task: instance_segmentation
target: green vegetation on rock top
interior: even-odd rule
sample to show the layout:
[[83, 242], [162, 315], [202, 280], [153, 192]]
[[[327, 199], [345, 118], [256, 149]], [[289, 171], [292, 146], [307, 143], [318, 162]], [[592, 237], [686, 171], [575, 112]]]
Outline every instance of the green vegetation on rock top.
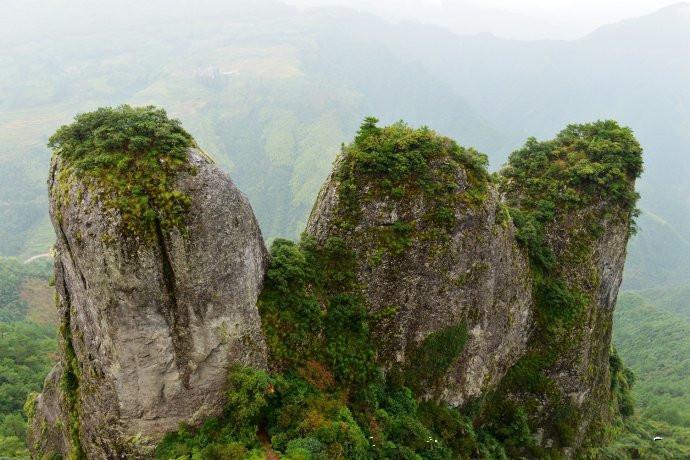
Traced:
[[540, 225], [544, 225], [554, 218], [556, 213], [578, 209], [602, 202], [618, 205], [627, 217], [635, 215], [635, 206], [639, 196], [634, 189], [634, 181], [642, 172], [642, 149], [629, 128], [619, 126], [615, 121], [607, 120], [586, 124], [570, 125], [550, 141], [540, 142], [531, 137], [523, 148], [511, 154], [508, 164], [501, 172], [502, 181], [501, 185], [511, 205], [532, 213]]
[[[368, 116], [362, 123], [353, 143], [345, 148], [345, 163], [355, 176], [367, 178], [371, 180], [382, 180], [381, 186], [384, 192], [396, 196], [394, 189], [398, 187], [417, 187], [429, 195], [435, 192], [447, 193], [451, 190], [442, 189], [442, 181], [449, 178], [440, 178], [435, 174], [433, 161], [448, 159], [467, 169], [475, 181], [489, 179], [486, 170], [487, 157], [473, 149], [461, 147], [452, 139], [439, 135], [428, 127], [415, 129], [400, 121], [384, 128], [377, 127], [378, 119]], [[450, 168], [440, 172], [455, 173]]]
[[[360, 210], [362, 202], [382, 197], [391, 200], [403, 208], [409, 208], [414, 202], [413, 197], [422, 194], [428, 204], [421, 222], [409, 222], [402, 216], [398, 226], [407, 226], [402, 233], [408, 233], [416, 226], [421, 230], [428, 227], [447, 229], [454, 224], [454, 208], [459, 198], [469, 202], [482, 201], [490, 177], [486, 170], [487, 158], [473, 149], [463, 148], [451, 139], [439, 135], [427, 127], [415, 129], [401, 121], [386, 127], [378, 127], [376, 118], [368, 117], [363, 122], [353, 143], [344, 147], [335, 177], [340, 181], [339, 192], [342, 205], [340, 212], [341, 226], [346, 230], [352, 228]], [[459, 189], [465, 179], [468, 186], [466, 190]]]
[[[531, 137], [523, 148], [513, 153], [498, 178], [501, 190], [506, 196], [509, 211], [517, 230], [517, 239], [528, 251], [532, 268], [536, 327], [528, 344], [528, 352], [511, 368], [485, 406], [482, 416], [496, 437], [503, 442], [509, 455], [541, 457], [558, 454], [558, 448], [571, 446], [577, 432], [581, 417], [590, 415], [579, 413], [552, 378], [559, 363], [587, 345], [581, 342], [581, 331], [591, 326], [590, 312], [595, 293], [592, 289], [600, 284], [593, 264], [595, 244], [602, 231], [602, 226], [608, 219], [628, 224], [627, 232], [633, 225], [638, 197], [633, 183], [642, 171], [642, 150], [629, 128], [620, 127], [615, 121], [599, 121], [589, 124], [568, 126], [551, 141], [539, 142]], [[634, 379], [613, 350], [609, 362], [611, 378], [610, 401], [593, 401], [593, 405], [599, 404], [602, 412], [607, 412], [610, 403], [614, 415], [628, 417], [634, 412], [630, 389]], [[553, 446], [545, 447], [537, 444], [530, 434], [539, 426], [545, 426], [544, 438], [553, 440]], [[564, 240], [556, 252], [553, 239]]]
[[124, 105], [114, 108], [101, 108], [93, 112], [78, 115], [72, 124], [63, 126], [49, 139], [49, 146], [63, 161], [63, 171], [58, 180], [63, 193], [69, 192], [69, 181], [75, 179], [84, 181], [98, 191], [106, 206], [116, 209], [120, 213], [124, 229], [135, 234], [145, 236], [158, 224], [165, 229], [182, 226], [185, 211], [189, 205], [189, 196], [174, 187], [176, 174], [191, 170], [187, 160], [187, 150], [195, 144], [193, 139], [182, 127], [179, 121], [168, 118], [165, 111], [152, 106], [134, 107]]

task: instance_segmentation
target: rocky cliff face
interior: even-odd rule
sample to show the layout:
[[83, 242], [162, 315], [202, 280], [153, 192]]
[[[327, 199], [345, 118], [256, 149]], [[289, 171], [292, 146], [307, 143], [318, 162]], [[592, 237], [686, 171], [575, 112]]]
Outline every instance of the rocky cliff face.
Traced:
[[[640, 148], [629, 131], [609, 121], [565, 129], [556, 140], [542, 143], [530, 140], [494, 181], [482, 174], [478, 155], [426, 131], [416, 131], [402, 125], [382, 129], [366, 122], [354, 143], [346, 147], [322, 190], [308, 222], [307, 231], [323, 244], [329, 237], [343, 238], [358, 257], [358, 280], [371, 315], [381, 318], [375, 329], [379, 362], [388, 370], [399, 364], [408, 377], [406, 384], [429, 396], [459, 407], [471, 400], [482, 400], [478, 422], [506, 434], [508, 425], [529, 434], [515, 454], [541, 456], [554, 451], [571, 455], [587, 443], [589, 433], [607, 426], [615, 412], [608, 364], [611, 339], [612, 314], [621, 280], [635, 200], [634, 181], [641, 171]], [[464, 334], [448, 335], [453, 328], [461, 328]]]
[[64, 172], [65, 165], [59, 155], [54, 157], [50, 175], [51, 216], [57, 236], [55, 268], [58, 306], [62, 320], [62, 358], [47, 380], [45, 389], [37, 401], [30, 439], [35, 454], [80, 452], [89, 458], [134, 458], [150, 454], [150, 448], [167, 432], [176, 429], [181, 422], [193, 424], [219, 413], [223, 405], [228, 368], [236, 363], [263, 369], [266, 365], [265, 348], [256, 302], [262, 283], [268, 255], [249, 203], [225, 174], [195, 148], [186, 153], [191, 170], [176, 177], [176, 188], [188, 196], [191, 204], [181, 227], [166, 231], [156, 222], [150, 239], [122, 234], [121, 214], [105, 205], [104, 192]]
[[[343, 238], [357, 256], [358, 280], [370, 313], [382, 319], [373, 327], [379, 362], [386, 368], [402, 366], [414, 381], [408, 382], [429, 397], [440, 397], [451, 404], [459, 405], [479, 396], [496, 384], [524, 351], [531, 324], [531, 278], [526, 253], [514, 240], [515, 229], [501, 206], [497, 190], [477, 163], [483, 161], [476, 152], [461, 150], [450, 140], [429, 132], [423, 134], [403, 125], [373, 131], [364, 139], [346, 149], [321, 191], [307, 225], [307, 232], [323, 245], [331, 237]], [[425, 151], [428, 170], [409, 170], [383, 190], [380, 181], [389, 179], [374, 170], [359, 168], [372, 147], [366, 144], [389, 136], [401, 146], [413, 136], [418, 136], [409, 151]], [[446, 356], [420, 356], [419, 348], [450, 335], [463, 344]], [[443, 368], [429, 374], [429, 368], [419, 362], [443, 360]], [[424, 187], [435, 189], [428, 194]]]
[[[612, 332], [612, 316], [622, 278], [628, 238], [629, 216], [617, 208], [616, 203], [604, 202], [600, 206], [618, 215], [603, 216], [601, 209], [564, 216], [565, 225], [555, 225], [548, 230], [548, 242], [555, 250], [556, 259], [560, 261], [558, 272], [562, 279], [568, 280], [569, 286], [582, 292], [586, 300], [581, 311], [565, 335], [567, 339], [559, 350], [559, 357], [546, 373], [560, 390], [577, 415], [572, 421], [573, 431], [567, 445], [580, 446], [588, 435], [598, 436], [610, 424], [617, 409], [612, 406], [611, 379], [609, 372], [609, 360]], [[593, 218], [600, 227], [601, 234], [589, 242], [585, 259], [574, 260], [567, 252], [578, 251], [573, 246], [572, 238], [578, 234], [574, 227], [585, 228], [592, 223]], [[570, 244], [563, 239], [571, 239]]]
[[270, 270], [260, 231], [247, 200], [194, 144], [190, 136], [160, 110], [123, 108], [98, 110], [61, 129], [51, 141], [55, 150], [50, 179], [51, 215], [57, 236], [55, 272], [62, 341], [62, 356], [33, 405], [29, 439], [34, 455], [60, 454], [75, 458], [148, 458], [159, 441], [182, 422], [193, 425], [223, 413], [197, 440], [190, 432], [160, 443], [167, 458], [189, 457], [189, 444], [212, 457], [220, 452], [246, 452], [266, 442], [259, 434], [272, 433], [273, 448], [335, 458], [381, 458], [427, 451], [434, 436], [442, 458], [575, 458], [601, 439], [619, 409], [609, 367], [612, 317], [637, 201], [634, 184], [641, 171], [641, 149], [629, 130], [609, 121], [568, 127], [552, 141], [529, 140], [497, 175], [488, 175], [484, 156], [426, 128], [413, 129], [402, 123], [383, 128], [367, 118], [353, 143], [344, 148], [313, 209], [304, 239], [298, 244], [282, 240], [275, 242]]
[[501, 174], [500, 186], [518, 229], [518, 238], [528, 250], [534, 282], [534, 329], [525, 353], [500, 384], [496, 393], [490, 397], [487, 412], [496, 424], [526, 427], [534, 436], [523, 451], [539, 456], [552, 450], [572, 456], [588, 446], [602, 444], [614, 415], [620, 413], [609, 370], [613, 310], [622, 278], [627, 242], [634, 225], [636, 194], [634, 184], [642, 169], [641, 148], [630, 131], [609, 120], [590, 124], [568, 126], [554, 140], [542, 142], [530, 139], [521, 150], [514, 152]]

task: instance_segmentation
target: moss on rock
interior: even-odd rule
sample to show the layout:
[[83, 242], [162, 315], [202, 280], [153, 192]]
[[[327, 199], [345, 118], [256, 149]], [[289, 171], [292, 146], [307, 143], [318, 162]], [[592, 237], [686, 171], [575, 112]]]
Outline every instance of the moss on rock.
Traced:
[[440, 388], [443, 378], [451, 366], [456, 362], [463, 350], [468, 338], [467, 329], [464, 324], [457, 324], [432, 333], [414, 348], [408, 351], [408, 358], [403, 372], [406, 385], [413, 389], [416, 394], [425, 394], [431, 389]]
[[187, 159], [187, 150], [195, 145], [193, 138], [183, 129], [179, 121], [168, 118], [164, 110], [152, 106], [138, 107], [123, 105], [115, 108], [101, 108], [93, 112], [77, 115], [73, 123], [61, 127], [49, 140], [49, 146], [63, 163], [59, 180], [65, 198], [74, 180], [82, 181], [98, 192], [107, 207], [119, 212], [124, 230], [135, 235], [152, 238], [155, 224], [167, 229], [182, 227], [185, 212], [191, 203], [189, 197], [175, 187], [175, 179], [179, 173], [192, 171]]
[[[588, 426], [607, 418], [612, 397], [607, 385], [610, 336], [611, 313], [621, 275], [627, 239], [633, 230], [638, 196], [634, 188], [635, 179], [642, 173], [642, 150], [629, 128], [620, 127], [615, 121], [601, 121], [593, 123], [569, 126], [550, 141], [540, 142], [531, 137], [523, 148], [513, 153], [498, 179], [517, 230], [518, 241], [528, 250], [533, 274], [535, 328], [528, 345], [528, 353], [508, 373], [495, 393], [488, 398], [483, 417], [498, 438], [504, 442], [510, 455], [559, 456], [587, 443]], [[525, 440], [521, 430], [506, 430], [512, 426], [526, 426], [531, 435]], [[616, 411], [624, 415], [627, 410], [625, 396]], [[601, 287], [604, 281], [610, 286], [604, 296]], [[575, 394], [579, 392], [587, 395], [583, 400]], [[589, 371], [582, 372], [584, 363]]]

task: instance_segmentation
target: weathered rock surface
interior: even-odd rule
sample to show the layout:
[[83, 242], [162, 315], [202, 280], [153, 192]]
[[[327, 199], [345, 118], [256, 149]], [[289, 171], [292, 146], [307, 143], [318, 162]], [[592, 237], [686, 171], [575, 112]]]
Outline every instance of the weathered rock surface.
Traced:
[[[223, 406], [228, 368], [236, 363], [264, 369], [266, 365], [265, 345], [256, 303], [267, 263], [267, 254], [258, 224], [247, 200], [230, 179], [198, 150], [190, 149], [188, 157], [194, 171], [179, 175], [176, 186], [192, 199], [183, 230], [164, 231], [158, 225], [151, 243], [120, 235], [117, 212], [104, 206], [96, 191], [80, 182], [60, 183], [61, 159], [54, 157], [49, 181], [51, 218], [57, 235], [56, 256], [56, 284], [63, 331], [62, 360], [47, 379], [43, 394], [38, 397], [30, 438], [35, 455], [51, 452], [66, 453], [78, 442], [88, 458], [135, 458], [147, 455], [160, 437], [183, 422], [192, 424], [219, 413]], [[67, 385], [59, 385], [66, 368], [76, 376], [73, 395], [63, 394]], [[67, 186], [67, 200], [58, 199], [58, 188]], [[77, 440], [69, 435], [71, 427], [76, 429]]]
[[[402, 123], [379, 129], [372, 118], [366, 119], [352, 145], [345, 147], [317, 199], [306, 228], [310, 245], [339, 248], [337, 255], [347, 261], [335, 282], [347, 279], [348, 298], [366, 306], [366, 347], [372, 334], [376, 357], [390, 384], [410, 387], [415, 395], [459, 407], [476, 400], [474, 421], [518, 458], [577, 457], [611, 423], [622, 388], [614, 390], [609, 367], [613, 307], [619, 289], [637, 196], [633, 185], [641, 170], [641, 149], [629, 130], [609, 121], [568, 127], [553, 140], [540, 143], [531, 138], [496, 177], [489, 176], [483, 156], [425, 128], [415, 130]], [[124, 232], [126, 219], [93, 182], [77, 180], [56, 154], [49, 178], [51, 217], [58, 237], [55, 262], [57, 305], [61, 322], [61, 359], [45, 381], [43, 391], [30, 406], [29, 444], [36, 457], [54, 453], [79, 458], [148, 458], [165, 433], [177, 429], [180, 423], [197, 424], [220, 413], [224, 405], [228, 371], [234, 363], [268, 370], [266, 347], [257, 305], [269, 257], [247, 198], [199, 150], [188, 150], [189, 165], [174, 176], [175, 188], [191, 200], [182, 226], [164, 227], [156, 216], [154, 228], [146, 235]], [[299, 288], [320, 303], [313, 279]], [[294, 316], [279, 328], [290, 332]], [[315, 315], [330, 312], [326, 303]]]
[[[601, 436], [601, 431], [613, 422], [613, 413], [609, 359], [612, 335], [613, 315], [619, 288], [622, 281], [630, 223], [625, 213], [617, 209], [615, 203], [603, 202], [594, 208], [568, 214], [547, 229], [548, 244], [555, 252], [558, 274], [567, 281], [569, 287], [579, 290], [590, 300], [579, 317], [567, 330], [566, 347], [559, 347], [557, 360], [546, 372], [577, 414], [571, 446], [580, 446], [589, 435]], [[588, 250], [585, 256], [572, 257], [577, 250], [579, 232], [594, 222], [600, 225], [600, 236], [587, 244]], [[546, 404], [543, 410], [552, 411], [558, 408]], [[609, 217], [602, 217], [605, 212], [611, 213]], [[543, 444], [549, 443], [549, 439], [544, 439]], [[574, 453], [572, 448], [565, 453]]]
[[[424, 129], [413, 131], [402, 124], [383, 129], [366, 120], [353, 144], [345, 148], [320, 193], [307, 224], [307, 232], [322, 245], [331, 237], [341, 238], [356, 255], [359, 286], [372, 318], [379, 363], [394, 373], [400, 367], [407, 386], [422, 382], [421, 394], [459, 407], [475, 398], [483, 400], [476, 422], [500, 433], [530, 433], [515, 450], [522, 456], [575, 456], [587, 445], [602, 445], [602, 435], [618, 410], [609, 372], [612, 315], [621, 281], [635, 203], [634, 183], [641, 171], [641, 150], [630, 131], [612, 122], [567, 127], [554, 141], [529, 140], [524, 150], [514, 153], [507, 168], [494, 180], [481, 173], [471, 153]], [[463, 340], [461, 334], [442, 334], [464, 324], [469, 335], [461, 352], [445, 367], [446, 350]], [[429, 379], [428, 374], [438, 371], [442, 362], [443, 377]]]
[[61, 361], [53, 367], [45, 380], [43, 390], [35, 399], [33, 414], [29, 414], [31, 419], [27, 439], [27, 443], [35, 455], [47, 453], [60, 453], [69, 452], [71, 448], [69, 432], [62, 428], [70, 426], [69, 413], [69, 403], [65, 400], [65, 396], [59, 387], [64, 375]]
[[[423, 236], [423, 216], [428, 215], [432, 204], [419, 195], [413, 203], [388, 199], [375, 194], [359, 201], [362, 205], [352, 231], [345, 231], [334, 223], [339, 212], [339, 181], [334, 173], [328, 178], [320, 193], [307, 225], [307, 232], [322, 244], [330, 237], [342, 237], [357, 255], [358, 263], [357, 275], [369, 310], [375, 315], [392, 308], [394, 313], [381, 321], [374, 331], [379, 361], [387, 368], [396, 362], [405, 365], [416, 348], [431, 334], [461, 324], [467, 328], [468, 339], [461, 354], [455, 358], [440, 382], [428, 391], [429, 396], [439, 396], [452, 405], [460, 405], [471, 398], [479, 396], [498, 382], [524, 351], [531, 327], [531, 278], [526, 253], [515, 243], [513, 223], [501, 219], [498, 192], [491, 186], [482, 204], [469, 204], [465, 196], [470, 186], [466, 172], [460, 168], [456, 171], [457, 201], [452, 228], [441, 242]], [[376, 234], [400, 221], [413, 224], [419, 232], [399, 255], [383, 250]], [[366, 188], [357, 192], [364, 196], [370, 195]]]

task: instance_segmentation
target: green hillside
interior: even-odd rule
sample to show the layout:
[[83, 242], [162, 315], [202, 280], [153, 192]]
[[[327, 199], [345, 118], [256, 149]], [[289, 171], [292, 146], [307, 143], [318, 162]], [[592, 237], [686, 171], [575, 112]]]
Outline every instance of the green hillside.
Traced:
[[52, 300], [52, 289], [48, 284], [53, 265], [44, 261], [40, 261], [25, 265], [13, 259], [0, 258], [0, 458], [29, 458], [25, 445], [26, 419], [21, 410], [30, 392], [40, 391], [43, 379], [55, 361], [57, 348], [56, 331], [56, 315]]
[[[640, 412], [649, 418], [672, 424], [690, 428], [690, 321], [664, 308], [667, 300], [656, 291], [646, 292], [625, 292], [620, 295], [614, 321], [614, 342], [626, 364], [634, 371], [637, 378], [634, 391]], [[687, 286], [683, 289], [687, 292]]]
[[[267, 238], [297, 236], [341, 142], [353, 136], [359, 119], [375, 112], [386, 124], [402, 118], [414, 125], [425, 123], [489, 155], [492, 169], [497, 169], [529, 133], [550, 138], [565, 122], [615, 118], [632, 127], [646, 151], [646, 170], [639, 185], [642, 197], [641, 233], [631, 243], [625, 287], [639, 289], [686, 283], [690, 276], [690, 215], [687, 156], [690, 146], [687, 81], [690, 71], [681, 56], [690, 44], [690, 17], [682, 5], [593, 33], [582, 40], [524, 42], [485, 36], [459, 36], [431, 26], [389, 24], [377, 18], [344, 9], [299, 11], [270, 0], [241, 8], [204, 1], [192, 14], [178, 4], [166, 5], [164, 18], [158, 17], [160, 0], [138, 9], [137, 18], [118, 17], [116, 3], [102, 2], [97, 11], [87, 2], [71, 8], [47, 8], [41, 13], [55, 26], [16, 36], [8, 27], [0, 44], [0, 193], [0, 255], [28, 256], [45, 251], [53, 241], [46, 215], [47, 136], [77, 113], [101, 106], [154, 104], [166, 108], [172, 117], [179, 118], [204, 148], [215, 155], [250, 199]], [[5, 20], [29, 21], [10, 7]], [[80, 13], [94, 16], [93, 24], [80, 22]]]
[[675, 320], [682, 318], [690, 322], [690, 284], [681, 285], [668, 287], [652, 288], [639, 291], [633, 291], [646, 300], [650, 304], [657, 308], [673, 315]]
[[[605, 448], [592, 453], [592, 458], [612, 460], [634, 459], [657, 460], [685, 459], [690, 458], [690, 429], [668, 424], [647, 418], [637, 416], [617, 425], [616, 429], [618, 434], [613, 443]], [[657, 437], [661, 437], [661, 440], [653, 441]]]
[[249, 198], [267, 239], [282, 236], [296, 237], [303, 228], [312, 203], [343, 141], [353, 136], [359, 121], [370, 112], [380, 114], [383, 121], [406, 120], [431, 124], [468, 144], [488, 151], [506, 148], [506, 138], [429, 71], [405, 62], [381, 44], [363, 47], [357, 38], [332, 38], [322, 28], [323, 18], [317, 14], [300, 14], [273, 8], [269, 16], [246, 13], [204, 18], [202, 26], [181, 37], [178, 30], [195, 18], [179, 17], [180, 11], [172, 10], [170, 23], [151, 22], [150, 30], [122, 35], [117, 27], [88, 32], [101, 39], [89, 39], [86, 48], [80, 48], [85, 37], [78, 30], [54, 40], [40, 36], [0, 45], [0, 63], [7, 71], [0, 75], [0, 179], [0, 255], [28, 256], [45, 251], [53, 242], [47, 217], [46, 180], [49, 155], [46, 146], [48, 135], [75, 114], [100, 106], [155, 104], [166, 108], [170, 115], [181, 120], [203, 149], [211, 152]]

